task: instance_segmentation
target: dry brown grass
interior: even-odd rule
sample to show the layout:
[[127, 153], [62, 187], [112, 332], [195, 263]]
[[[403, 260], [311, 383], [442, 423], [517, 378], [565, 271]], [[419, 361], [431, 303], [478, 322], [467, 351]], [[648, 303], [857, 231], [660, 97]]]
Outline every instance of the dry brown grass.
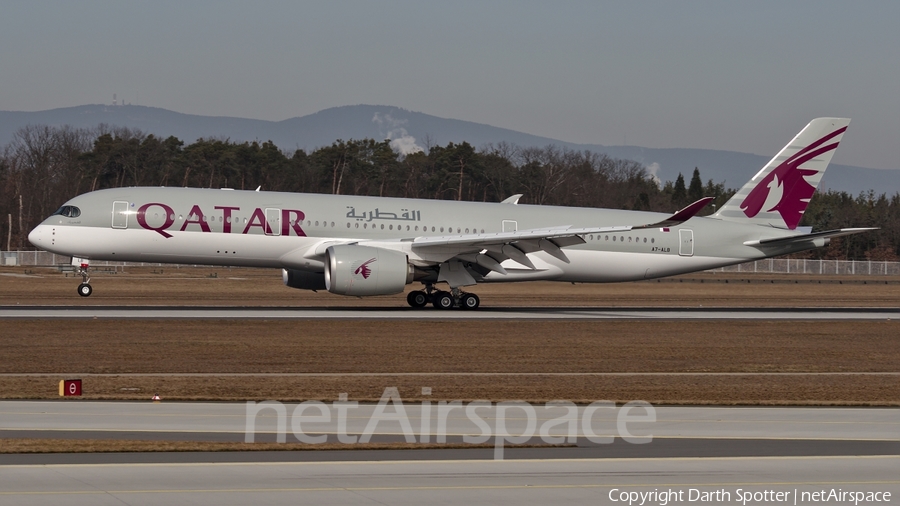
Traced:
[[[738, 321], [459, 321], [211, 320], [96, 320], [78, 321], [6, 320], [1, 341], [0, 396], [7, 398], [56, 398], [59, 378], [83, 375], [86, 399], [146, 399], [158, 392], [165, 400], [332, 399], [345, 392], [355, 400], [377, 400], [386, 386], [397, 386], [405, 399], [420, 399], [422, 386], [433, 387], [432, 399], [619, 400], [639, 399], [668, 404], [897, 404], [900, 399], [900, 376], [770, 376], [752, 373], [863, 372], [895, 372], [900, 354], [900, 324], [896, 321]], [[560, 376], [556, 373], [749, 373], [735, 376], [697, 375], [641, 376]], [[458, 373], [500, 373], [504, 375], [466, 375]]]

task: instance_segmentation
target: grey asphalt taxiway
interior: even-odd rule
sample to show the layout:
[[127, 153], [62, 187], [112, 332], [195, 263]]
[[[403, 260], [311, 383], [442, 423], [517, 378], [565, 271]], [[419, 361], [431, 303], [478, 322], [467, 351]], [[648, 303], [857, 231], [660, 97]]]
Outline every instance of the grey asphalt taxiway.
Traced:
[[[520, 403], [403, 403], [398, 399], [380, 405], [349, 402], [286, 404], [274, 402], [235, 403], [48, 401], [0, 401], [0, 438], [126, 439], [168, 441], [295, 442], [314, 437], [321, 442], [494, 443], [497, 436], [506, 436], [505, 446], [514, 451], [517, 445], [558, 445], [524, 450], [524, 456], [557, 459], [590, 458], [880, 455], [900, 455], [900, 408], [654, 407], [640, 402], [617, 406], [602, 402], [587, 406], [562, 403], [535, 405]], [[45, 455], [0, 455], [0, 464], [31, 463], [58, 463], [59, 456]], [[333, 459], [338, 452], [284, 452], [279, 459]], [[174, 453], [164, 458], [184, 463], [199, 456], [191, 453]], [[64, 461], [104, 462], [104, 457], [81, 454]], [[483, 459], [494, 454], [471, 448], [459, 455]], [[382, 452], [363, 452], [354, 458], [384, 458]], [[252, 460], [267, 460], [272, 456], [254, 452], [245, 455]], [[435, 458], [451, 458], [442, 450], [430, 450]]]
[[483, 307], [476, 310], [439, 310], [431, 308], [416, 309], [405, 307], [389, 308], [309, 307], [289, 307], [197, 306], [12, 306], [0, 306], [0, 318], [73, 318], [164, 319], [168, 318], [191, 319], [461, 319], [665, 319], [780, 320], [888, 320], [900, 318], [900, 308], [893, 307], [881, 308], [780, 308], [714, 307], [702, 308], [654, 307]]
[[597, 459], [555, 460], [529, 459], [497, 461], [485, 460], [453, 461], [449, 460], [334, 462], [50, 465], [38, 466], [3, 466], [0, 472], [0, 504], [35, 505], [207, 504], [224, 506], [254, 504], [401, 504], [512, 504], [521, 505], [574, 504], [608, 504], [655, 505], [689, 503], [720, 504], [878, 504], [896, 501], [900, 490], [900, 457], [854, 457], [826, 458], [629, 459]]
[[464, 449], [140, 453], [3, 455], [0, 459], [0, 504], [335, 504], [510, 503], [529, 505], [558, 503], [625, 504], [654, 504], [687, 502], [758, 504], [769, 503], [814, 504], [829, 496], [845, 497], [830, 502], [867, 504], [900, 498], [900, 408], [654, 407], [638, 403], [626, 411], [623, 406], [525, 405], [480, 405], [474, 418], [467, 404], [446, 405], [415, 403], [358, 404], [344, 401], [316, 404], [246, 403], [172, 403], [63, 401], [0, 401], [0, 437], [241, 441], [276, 441], [280, 433], [321, 437], [332, 442], [340, 436], [358, 439], [370, 434], [370, 441], [437, 441], [441, 433], [449, 443], [485, 433], [479, 419], [495, 434], [514, 435], [533, 432], [529, 445], [556, 436], [564, 446], [530, 447], [507, 443], [500, 461], [495, 447]]

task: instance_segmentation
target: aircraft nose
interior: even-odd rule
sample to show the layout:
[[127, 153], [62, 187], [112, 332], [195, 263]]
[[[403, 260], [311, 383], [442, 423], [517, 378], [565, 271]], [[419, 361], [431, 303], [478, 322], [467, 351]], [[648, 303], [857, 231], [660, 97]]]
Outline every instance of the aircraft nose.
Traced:
[[28, 238], [29, 242], [36, 247], [41, 248], [43, 241], [43, 231], [44, 225], [38, 225], [29, 233]]

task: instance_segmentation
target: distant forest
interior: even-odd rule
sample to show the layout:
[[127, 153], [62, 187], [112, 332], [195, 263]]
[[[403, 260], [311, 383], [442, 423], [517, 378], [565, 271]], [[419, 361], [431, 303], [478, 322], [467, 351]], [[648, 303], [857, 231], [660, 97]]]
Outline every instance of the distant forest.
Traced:
[[[93, 129], [35, 126], [21, 128], [0, 153], [0, 226], [2, 246], [7, 249], [33, 249], [26, 239], [29, 231], [67, 200], [79, 194], [103, 188], [131, 186], [178, 186], [298, 192], [497, 202], [521, 192], [523, 204], [593, 207], [672, 212], [706, 195], [716, 199], [703, 213], [711, 214], [735, 192], [711, 180], [702, 182], [700, 167], [693, 174], [662, 183], [650, 177], [642, 164], [586, 151], [573, 151], [556, 147], [526, 148], [501, 143], [476, 149], [467, 143], [427, 146], [427, 152], [399, 155], [386, 140], [340, 140], [312, 151], [283, 152], [271, 142], [236, 143], [225, 139], [202, 139], [189, 145], [174, 137], [163, 139], [136, 130], [102, 126]], [[879, 231], [836, 239], [826, 248], [794, 256], [802, 258], [897, 260], [900, 255], [900, 193], [889, 196], [872, 191], [857, 196], [831, 191], [814, 195], [801, 224], [819, 231], [845, 227], [880, 227]]]

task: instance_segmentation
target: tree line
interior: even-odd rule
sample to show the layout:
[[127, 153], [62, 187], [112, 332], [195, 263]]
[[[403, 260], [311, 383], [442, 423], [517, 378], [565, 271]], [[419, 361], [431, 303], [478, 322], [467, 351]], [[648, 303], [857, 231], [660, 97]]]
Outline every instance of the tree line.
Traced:
[[[7, 249], [31, 249], [26, 237], [29, 231], [67, 200], [79, 194], [99, 189], [129, 186], [177, 186], [211, 188], [261, 189], [276, 191], [498, 202], [514, 194], [524, 194], [519, 203], [672, 212], [706, 195], [716, 199], [702, 214], [710, 214], [735, 193], [721, 183], [703, 182], [696, 168], [687, 184], [683, 175], [664, 183], [650, 176], [642, 164], [588, 151], [577, 151], [556, 147], [521, 147], [504, 143], [475, 148], [466, 142], [429, 146], [427, 150], [405, 155], [393, 150], [388, 140], [341, 140], [308, 152], [303, 150], [283, 151], [271, 142], [234, 142], [227, 139], [201, 139], [189, 145], [175, 137], [162, 138], [133, 129], [102, 125], [91, 129], [36, 125], [19, 129], [11, 142], [0, 150], [0, 240]], [[805, 254], [810, 258], [896, 260], [900, 254], [900, 193], [889, 196], [868, 192], [855, 197], [844, 192], [816, 193], [800, 225], [822, 230], [845, 227], [881, 227], [880, 231], [834, 240], [829, 248]]]

